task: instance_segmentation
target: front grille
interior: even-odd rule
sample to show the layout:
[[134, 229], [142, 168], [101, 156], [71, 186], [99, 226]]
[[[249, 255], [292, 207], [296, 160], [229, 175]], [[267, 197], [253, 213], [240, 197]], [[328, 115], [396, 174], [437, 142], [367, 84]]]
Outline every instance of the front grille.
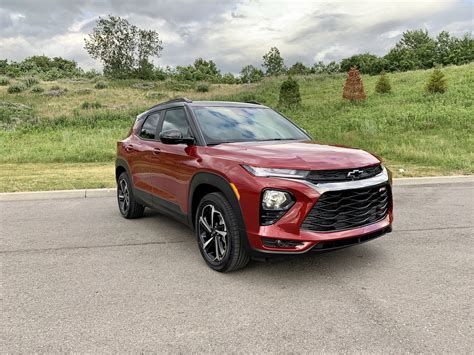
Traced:
[[331, 232], [355, 228], [371, 224], [383, 219], [387, 215], [390, 201], [390, 186], [386, 184], [363, 188], [338, 191], [328, 191], [322, 194], [305, 219], [302, 225], [302, 229], [320, 232]]
[[311, 171], [306, 179], [314, 183], [333, 182], [339, 182], [357, 180], [373, 177], [381, 173], [383, 169], [381, 165], [368, 167], [355, 169], [329, 170], [319, 170]]

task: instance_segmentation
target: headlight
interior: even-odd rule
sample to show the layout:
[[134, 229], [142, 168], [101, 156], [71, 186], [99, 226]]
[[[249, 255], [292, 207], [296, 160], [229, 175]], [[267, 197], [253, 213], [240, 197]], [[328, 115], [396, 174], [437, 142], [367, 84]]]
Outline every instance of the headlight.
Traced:
[[254, 176], [263, 177], [275, 177], [292, 178], [303, 179], [307, 177], [310, 171], [304, 170], [284, 169], [274, 168], [263, 168], [250, 166], [246, 165], [241, 166]]

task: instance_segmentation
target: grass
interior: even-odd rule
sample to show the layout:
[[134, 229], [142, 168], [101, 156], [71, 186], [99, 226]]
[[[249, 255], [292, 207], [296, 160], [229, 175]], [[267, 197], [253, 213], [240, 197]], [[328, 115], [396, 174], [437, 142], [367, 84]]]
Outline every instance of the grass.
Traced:
[[25, 164], [0, 164], [0, 191], [4, 192], [33, 191], [74, 189], [93, 188], [101, 188], [114, 186], [114, 163], [59, 163], [33, 164], [27, 163]]
[[[48, 92], [55, 87], [66, 89], [62, 95], [54, 96], [26, 91], [10, 94], [7, 86], [0, 86], [0, 162], [1, 176], [0, 191], [105, 187], [113, 186], [113, 165], [116, 141], [126, 135], [135, 116], [157, 102], [178, 96], [185, 96], [194, 99], [256, 100], [277, 108], [304, 128], [319, 142], [359, 147], [383, 157], [387, 165], [394, 170], [396, 176], [417, 176], [473, 174], [474, 118], [473, 96], [474, 64], [443, 68], [448, 84], [447, 93], [431, 95], [425, 93], [424, 88], [431, 71], [416, 71], [403, 73], [387, 74], [392, 86], [392, 93], [381, 95], [374, 92], [378, 76], [362, 76], [368, 99], [359, 103], [344, 102], [341, 98], [345, 75], [319, 75], [298, 77], [303, 105], [296, 108], [278, 108], [279, 87], [284, 78], [267, 78], [262, 83], [247, 85], [209, 85], [209, 92], [196, 92], [195, 86], [169, 81], [156, 83], [152, 86], [136, 80], [108, 81], [104, 89], [96, 89], [94, 80], [68, 80], [35, 84]], [[18, 84], [13, 80], [10, 85]]]

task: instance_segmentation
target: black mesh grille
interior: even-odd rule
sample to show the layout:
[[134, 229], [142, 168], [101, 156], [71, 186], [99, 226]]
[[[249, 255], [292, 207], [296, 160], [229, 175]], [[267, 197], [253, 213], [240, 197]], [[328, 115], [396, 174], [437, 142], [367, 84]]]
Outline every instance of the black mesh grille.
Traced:
[[382, 219], [387, 215], [390, 201], [390, 187], [386, 184], [366, 188], [338, 191], [329, 191], [322, 194], [315, 205], [308, 214], [302, 225], [302, 229], [321, 232], [329, 232], [350, 229], [374, 223]]
[[354, 169], [332, 170], [323, 170], [311, 171], [306, 180], [316, 183], [327, 182], [337, 182], [357, 180], [369, 178], [377, 175], [381, 173], [383, 169], [381, 165], [379, 165], [370, 167]]

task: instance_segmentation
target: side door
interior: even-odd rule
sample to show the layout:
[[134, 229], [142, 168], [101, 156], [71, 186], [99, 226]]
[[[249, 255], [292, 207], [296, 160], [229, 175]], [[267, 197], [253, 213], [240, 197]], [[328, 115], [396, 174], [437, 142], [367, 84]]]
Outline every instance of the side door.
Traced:
[[[199, 165], [198, 147], [196, 145], [178, 144], [174, 145], [166, 144], [159, 142], [160, 154], [158, 172], [154, 177], [153, 185], [155, 193], [155, 203], [160, 204], [165, 200], [169, 208], [181, 213], [187, 213], [188, 195], [189, 184], [193, 174]], [[191, 127], [189, 118], [184, 107], [178, 107], [165, 110], [159, 129], [160, 133], [167, 130], [176, 129], [180, 130], [184, 137], [196, 137], [195, 133]]]
[[159, 144], [157, 132], [159, 125], [161, 116], [161, 112], [153, 112], [146, 117], [133, 144], [133, 149], [135, 152], [135, 156], [132, 171], [132, 175], [134, 188], [139, 190], [137, 192], [140, 196], [143, 199], [151, 202], [153, 191], [152, 177], [156, 172], [156, 168], [158, 164], [159, 156]]

